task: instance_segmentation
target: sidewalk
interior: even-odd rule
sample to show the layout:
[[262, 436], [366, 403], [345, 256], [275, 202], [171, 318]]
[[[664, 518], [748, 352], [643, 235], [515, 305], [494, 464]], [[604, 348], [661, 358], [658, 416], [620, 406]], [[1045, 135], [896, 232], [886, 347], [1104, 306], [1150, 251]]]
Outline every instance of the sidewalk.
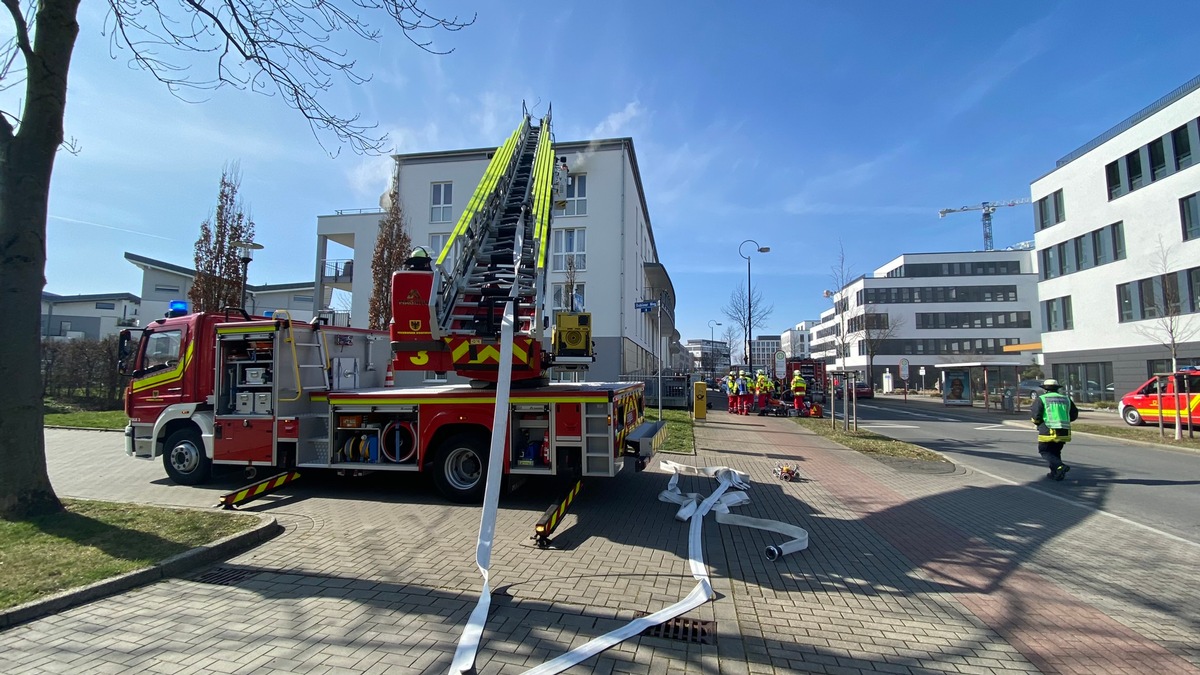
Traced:
[[[571, 673], [1200, 673], [1200, 548], [1057, 498], [1055, 488], [1081, 490], [1075, 500], [1102, 507], [1104, 494], [1068, 484], [1014, 486], [957, 466], [937, 473], [892, 466], [833, 444], [784, 418], [729, 415], [717, 409], [695, 425], [697, 456], [660, 456], [695, 466], [727, 466], [750, 474], [749, 504], [732, 508], [734, 514], [785, 521], [808, 529], [810, 548], [770, 562], [763, 551], [780, 539], [770, 532], [703, 521], [703, 558], [718, 597], [688, 614], [708, 631], [683, 631], [675, 638], [638, 636], [574, 667]], [[480, 586], [473, 560], [479, 508], [445, 504], [419, 482], [397, 484], [329, 483], [303, 485], [252, 508], [276, 517], [286, 533], [211, 569], [162, 581], [0, 632], [6, 673], [93, 672], [216, 673], [445, 673]], [[502, 499], [492, 563], [493, 605], [476, 665], [479, 674], [520, 673], [631, 620], [682, 599], [695, 584], [688, 570], [688, 526], [673, 519], [676, 507], [657, 500], [670, 475], [654, 462], [646, 472], [587, 482], [550, 551], [530, 544], [531, 525], [547, 504], [543, 494], [520, 492]], [[201, 500], [205, 490], [161, 485], [161, 465], [104, 463], [121, 449], [115, 434], [47, 432], [50, 477], [62, 496], [101, 498], [114, 493], [129, 501]], [[715, 481], [691, 476], [680, 481], [683, 492], [712, 493]], [[780, 461], [797, 466], [800, 479], [785, 483], [771, 476]]]

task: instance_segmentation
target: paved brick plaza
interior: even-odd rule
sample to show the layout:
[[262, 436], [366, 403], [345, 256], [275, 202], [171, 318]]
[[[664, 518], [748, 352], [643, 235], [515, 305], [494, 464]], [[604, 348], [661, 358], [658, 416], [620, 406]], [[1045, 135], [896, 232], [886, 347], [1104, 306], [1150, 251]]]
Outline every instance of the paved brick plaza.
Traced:
[[[750, 502], [735, 513], [797, 523], [810, 531], [810, 549], [770, 563], [762, 550], [779, 538], [767, 532], [704, 522], [704, 553], [718, 598], [687, 616], [716, 623], [715, 646], [645, 636], [623, 643], [569, 672], [674, 673], [712, 672], [1200, 673], [1200, 548], [1027, 488], [1004, 483], [962, 467], [936, 473], [876, 461], [801, 430], [790, 419], [730, 416], [716, 410], [696, 427], [698, 456], [669, 458], [700, 466], [725, 465], [751, 474]], [[306, 480], [246, 509], [272, 513], [286, 528], [285, 534], [220, 565], [242, 577], [224, 586], [199, 580], [209, 569], [121, 594], [0, 632], [6, 673], [76, 672], [229, 673], [444, 673], [481, 583], [473, 561], [479, 509], [447, 504], [412, 476], [393, 480]], [[533, 524], [555, 495], [529, 488], [502, 499], [492, 571], [497, 593], [477, 664], [480, 673], [519, 673], [626, 622], [680, 600], [695, 586], [687, 567], [687, 526], [672, 519], [677, 507], [656, 500], [669, 478], [654, 462], [647, 472], [587, 483], [555, 541], [559, 550], [538, 550], [529, 538]], [[159, 464], [127, 459], [120, 434], [47, 430], [51, 476], [60, 495], [210, 507], [220, 492], [240, 484], [236, 472], [207, 489], [172, 486]], [[784, 484], [770, 474], [780, 460], [798, 464], [801, 480]], [[689, 477], [681, 489], [708, 494], [713, 482]], [[1102, 507], [1103, 494], [1079, 496]]]

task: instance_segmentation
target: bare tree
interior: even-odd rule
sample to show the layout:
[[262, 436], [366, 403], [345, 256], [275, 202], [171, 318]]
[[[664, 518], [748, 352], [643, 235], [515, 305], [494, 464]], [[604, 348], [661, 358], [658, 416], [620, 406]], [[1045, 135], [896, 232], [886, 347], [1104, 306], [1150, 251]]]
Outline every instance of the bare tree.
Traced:
[[839, 241], [839, 251], [834, 265], [831, 266], [831, 273], [830, 278], [834, 288], [825, 291], [825, 297], [829, 299], [833, 306], [836, 330], [832, 337], [835, 347], [835, 367], [839, 369], [844, 365], [844, 361], [838, 361], [849, 356], [852, 335], [847, 326], [848, 315], [850, 303], [844, 292], [854, 278], [851, 269], [847, 264], [843, 245]]
[[863, 313], [849, 320], [850, 332], [858, 337], [866, 352], [867, 360], [867, 381], [873, 388], [873, 367], [875, 357], [885, 345], [887, 341], [893, 339], [903, 325], [903, 317], [880, 311], [873, 305], [864, 305]]
[[[40, 298], [45, 282], [47, 208], [56, 151], [63, 144], [68, 76], [77, 35], [79, 0], [42, 0], [27, 3], [23, 12], [20, 0], [2, 0], [14, 27], [0, 43], [0, 90], [25, 84], [18, 110], [0, 110], [0, 261], [0, 309], [6, 320], [0, 323], [0, 382], [0, 452], [0, 518], [60, 511], [61, 506], [46, 472], [40, 373]], [[308, 120], [313, 133], [326, 132], [360, 152], [380, 152], [385, 141], [354, 115], [337, 115], [321, 103], [338, 75], [353, 85], [366, 81], [347, 54], [329, 43], [334, 35], [352, 34], [376, 42], [382, 34], [366, 22], [366, 11], [386, 14], [412, 43], [427, 52], [438, 53], [423, 36], [429, 29], [457, 31], [475, 20], [440, 19], [423, 10], [419, 0], [317, 0], [299, 4], [277, 0], [255, 0], [210, 5], [190, 0], [175, 5], [127, 0], [110, 0], [107, 12], [113, 51], [128, 51], [131, 61], [177, 92], [184, 88], [213, 89], [232, 86], [279, 96]], [[209, 58], [208, 76], [195, 76], [186, 63]], [[166, 60], [170, 53], [178, 54], [180, 62]]]
[[[731, 291], [728, 304], [722, 308], [722, 312], [725, 317], [742, 329], [742, 335], [746, 358], [746, 365], [750, 366], [750, 347], [749, 338], [753, 329], [765, 326], [773, 312], [773, 305], [764, 305], [761, 294], [756, 288], [751, 292], [749, 305], [747, 301], [746, 286], [740, 283]], [[746, 321], [751, 317], [754, 325], [748, 326]]]
[[379, 222], [379, 231], [376, 238], [372, 261], [372, 277], [373, 287], [368, 310], [368, 327], [377, 330], [386, 328], [391, 316], [391, 279], [393, 272], [400, 270], [412, 249], [411, 239], [407, 231], [405, 215], [400, 202], [398, 180], [394, 180], [389, 192], [388, 208]]
[[242, 307], [244, 272], [234, 241], [252, 242], [254, 237], [254, 224], [239, 197], [240, 177], [236, 163], [230, 168], [223, 169], [218, 192], [218, 199], [214, 215], [201, 224], [200, 234], [194, 246], [195, 281], [188, 294], [193, 310], [199, 312], [214, 312], [226, 307]]
[[[1193, 339], [1200, 331], [1200, 323], [1195, 315], [1190, 313], [1190, 308], [1183, 308], [1183, 295], [1179, 289], [1187, 284], [1186, 271], [1172, 271], [1173, 249], [1167, 246], [1160, 234], [1156, 251], [1152, 258], [1152, 269], [1158, 276], [1139, 282], [1144, 285], [1140, 292], [1143, 316], [1147, 318], [1145, 322], [1134, 326], [1134, 331], [1148, 339], [1163, 345], [1171, 354], [1171, 373], [1179, 371], [1178, 354], [1180, 345]], [[1176, 378], [1175, 395], [1175, 439], [1179, 441], [1182, 437], [1178, 382]]]
[[738, 326], [731, 325], [727, 325], [722, 333], [722, 341], [729, 347], [730, 365], [732, 365], [732, 354], [742, 352], [742, 346], [739, 340], [739, 331]]

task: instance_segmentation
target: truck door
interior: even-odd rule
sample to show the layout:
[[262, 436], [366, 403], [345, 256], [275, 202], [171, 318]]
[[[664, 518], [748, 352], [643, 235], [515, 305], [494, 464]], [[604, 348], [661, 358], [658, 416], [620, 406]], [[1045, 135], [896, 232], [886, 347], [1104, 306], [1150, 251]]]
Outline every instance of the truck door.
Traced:
[[184, 375], [191, 356], [191, 343], [186, 336], [187, 326], [180, 325], [166, 330], [147, 332], [141, 344], [141, 349], [130, 386], [132, 401], [129, 412], [131, 418], [145, 422], [154, 421], [165, 407], [184, 402]]

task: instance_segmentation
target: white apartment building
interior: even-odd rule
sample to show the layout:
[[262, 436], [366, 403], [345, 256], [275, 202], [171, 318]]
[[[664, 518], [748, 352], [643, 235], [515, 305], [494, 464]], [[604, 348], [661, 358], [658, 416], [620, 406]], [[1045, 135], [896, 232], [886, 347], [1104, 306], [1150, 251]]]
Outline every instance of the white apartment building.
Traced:
[[780, 335], [780, 348], [785, 352], [786, 358], [811, 358], [811, 349], [814, 330], [819, 321], [815, 320], [806, 320], [798, 323], [793, 327], [783, 331]]
[[[669, 346], [661, 358], [663, 371], [687, 372], [691, 364], [675, 328], [675, 291], [657, 252], [632, 138], [555, 143], [556, 156], [565, 157], [571, 173], [565, 208], [554, 212], [550, 245], [549, 312], [565, 308], [562, 296], [568, 257], [576, 261], [576, 289], [591, 317], [596, 360], [585, 377], [593, 382], [643, 378], [658, 372], [663, 338]], [[395, 155], [395, 175], [408, 232], [414, 245], [428, 245], [435, 255], [443, 249], [496, 148], [477, 149]], [[339, 211], [319, 218], [316, 267], [317, 297], [326, 297], [331, 288], [350, 294], [351, 326], [365, 326], [372, 287], [371, 264], [382, 210]], [[432, 374], [396, 373], [398, 385], [436, 377]], [[639, 311], [634, 303], [647, 300], [660, 302], [652, 311]]]
[[871, 381], [877, 389], [889, 371], [898, 389], [900, 359], [908, 359], [910, 366], [909, 387], [931, 387], [940, 379], [942, 368], [971, 366], [979, 372], [988, 367], [990, 386], [1015, 384], [1016, 372], [1024, 363], [1032, 364], [1033, 356], [1007, 353], [1004, 347], [1037, 343], [1040, 332], [1037, 322], [1037, 277], [1032, 250], [904, 254], [831, 294], [832, 307], [821, 314], [820, 322], [814, 328], [812, 355], [841, 370], [856, 370], [866, 379], [870, 359]]
[[[196, 276], [194, 269], [131, 253], [125, 252], [125, 259], [142, 270], [142, 285], [140, 306], [142, 322], [164, 317], [173, 301], [186, 301]], [[286, 310], [293, 319], [307, 322], [314, 317], [314, 285], [311, 281], [264, 285], [247, 285], [245, 291], [247, 310], [250, 314], [269, 316], [278, 310]]]
[[127, 293], [97, 294], [66, 296], [43, 292], [41, 300], [41, 323], [40, 334], [44, 340], [100, 339], [117, 334], [124, 328], [137, 326], [139, 321], [140, 299], [135, 295]]
[[1181, 364], [1200, 364], [1200, 208], [1200, 169], [1196, 168], [1200, 144], [1200, 77], [1195, 78], [1058, 161], [1052, 171], [1031, 183], [1031, 197], [1035, 202], [1035, 244], [1042, 274], [1038, 286], [1046, 370], [1082, 400], [1113, 399], [1133, 389], [1154, 373], [1170, 369], [1169, 330], [1173, 324]]

